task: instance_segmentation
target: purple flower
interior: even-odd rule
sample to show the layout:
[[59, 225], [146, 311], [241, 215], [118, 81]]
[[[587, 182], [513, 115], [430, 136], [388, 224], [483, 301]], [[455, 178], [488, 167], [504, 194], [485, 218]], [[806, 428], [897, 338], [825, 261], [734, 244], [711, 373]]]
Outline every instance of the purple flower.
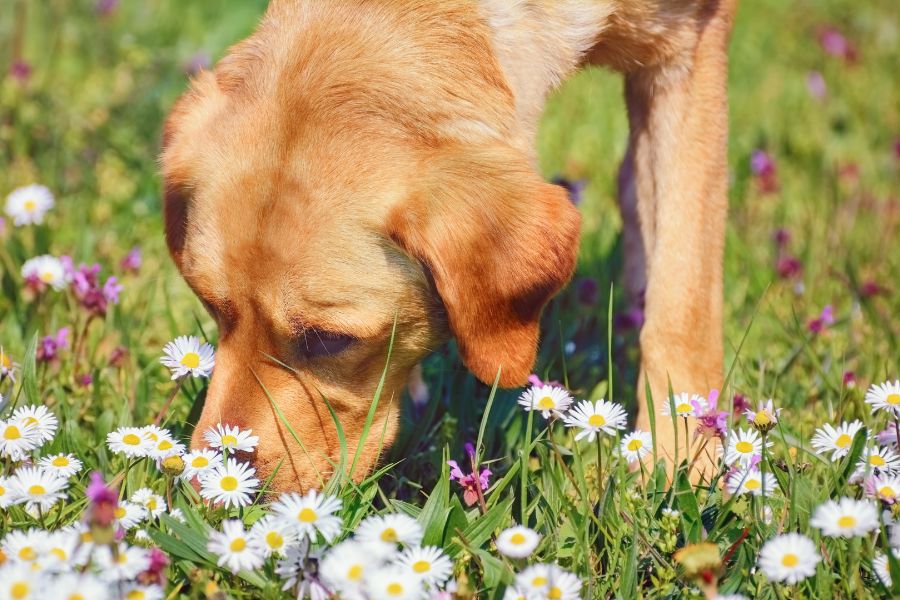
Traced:
[[777, 167], [774, 158], [762, 149], [757, 149], [752, 152], [750, 160], [750, 169], [756, 179], [757, 187], [760, 192], [764, 194], [772, 193], [778, 190], [779, 186], [777, 172]]
[[139, 247], [135, 245], [129, 252], [120, 262], [120, 268], [126, 272], [138, 273], [142, 265], [142, 255]]
[[823, 100], [827, 94], [827, 86], [823, 75], [817, 71], [812, 71], [807, 74], [806, 82], [807, 88], [811, 96], [818, 100]]
[[38, 362], [45, 363], [51, 362], [57, 359], [60, 350], [69, 348], [69, 337], [70, 329], [67, 327], [63, 327], [54, 335], [45, 336], [40, 342], [36, 352], [36, 359]]
[[583, 198], [583, 192], [587, 184], [587, 180], [570, 180], [561, 175], [557, 175], [550, 181], [553, 183], [566, 189], [567, 192], [572, 203], [576, 206], [580, 204]]
[[842, 383], [845, 388], [856, 388], [856, 377], [854, 372], [848, 370], [843, 373], [842, 378]]
[[712, 389], [708, 397], [706, 406], [699, 402], [692, 400], [691, 403], [695, 408], [696, 426], [695, 435], [709, 437], [724, 437], [727, 431], [727, 427], [728, 411], [717, 411], [717, 403], [719, 396], [719, 391], [716, 389]]
[[98, 15], [103, 16], [108, 16], [114, 12], [117, 8], [119, 4], [119, 0], [97, 0], [95, 7], [95, 11]]
[[87, 387], [91, 386], [93, 382], [93, 378], [90, 373], [87, 373], [77, 376], [76, 380], [78, 384], [82, 387]]
[[838, 29], [829, 26], [821, 28], [818, 33], [818, 41], [823, 50], [828, 54], [837, 58], [842, 58], [845, 62], [850, 63], [856, 62], [857, 57], [857, 51], [855, 47]]
[[170, 561], [167, 555], [158, 548], [154, 547], [150, 549], [150, 563], [146, 570], [138, 575], [138, 581], [143, 585], [164, 585], [166, 581], [164, 576], [164, 572]]
[[[527, 379], [530, 384], [535, 387], [541, 387], [545, 385], [556, 386], [562, 387], [561, 383], [555, 380], [549, 381], [542, 381], [539, 376], [535, 374], [530, 374]], [[466, 446], [467, 448], [472, 445], [468, 444]]]
[[97, 263], [89, 267], [81, 263], [78, 269], [72, 270], [72, 282], [71, 287], [76, 298], [83, 308], [94, 315], [101, 317], [105, 316], [109, 304], [117, 304], [119, 300], [119, 293], [125, 288], [118, 284], [116, 277], [109, 277], [101, 287], [99, 276], [100, 267]]
[[876, 439], [878, 445], [886, 447], [892, 447], [896, 448], [898, 443], [897, 434], [895, 427], [891, 425], [877, 434]]
[[859, 294], [862, 298], [868, 298], [886, 293], [886, 289], [876, 282], [871, 280], [867, 280], [860, 285]]
[[738, 394], [736, 393], [733, 398], [733, 410], [734, 414], [738, 415], [742, 415], [746, 410], [750, 409], [750, 403], [743, 394]]
[[32, 72], [31, 66], [25, 61], [21, 59], [15, 59], [11, 65], [8, 72], [10, 76], [21, 83], [25, 83], [29, 79]]
[[815, 334], [821, 333], [826, 329], [833, 324], [835, 320], [834, 315], [834, 310], [832, 305], [826, 305], [823, 309], [819, 317], [816, 318], [809, 321], [808, 326], [809, 331]]
[[596, 279], [589, 277], [584, 277], [579, 279], [576, 285], [576, 293], [578, 302], [582, 305], [588, 307], [593, 307], [598, 302], [599, 296], [599, 287]]
[[781, 250], [785, 249], [790, 243], [792, 238], [791, 234], [789, 230], [785, 228], [779, 228], [775, 230], [773, 235], [773, 239], [778, 249]]
[[[463, 497], [467, 506], [471, 506], [477, 502], [479, 498], [478, 487], [483, 491], [487, 490], [489, 486], [489, 479], [492, 474], [490, 470], [485, 467], [476, 478], [475, 472], [465, 473], [456, 461], [450, 460], [447, 464], [451, 467], [450, 476], [450, 481], [457, 481], [463, 489]], [[467, 443], [465, 447], [470, 462], [474, 463], [474, 459], [475, 455], [474, 448], [471, 444]]]
[[786, 254], [785, 255], [779, 256], [776, 262], [776, 269], [778, 276], [782, 279], [794, 279], [800, 277], [803, 271], [803, 265], [799, 258]]
[[644, 311], [639, 307], [633, 306], [627, 310], [616, 314], [613, 318], [613, 324], [614, 330], [621, 331], [627, 331], [641, 328], [644, 322]]
[[117, 491], [106, 484], [102, 474], [96, 471], [91, 473], [91, 482], [85, 490], [85, 495], [90, 501], [90, 505], [88, 515], [89, 522], [92, 527], [100, 527], [104, 528], [112, 526], [115, 520], [115, 512], [118, 502], [118, 495]]

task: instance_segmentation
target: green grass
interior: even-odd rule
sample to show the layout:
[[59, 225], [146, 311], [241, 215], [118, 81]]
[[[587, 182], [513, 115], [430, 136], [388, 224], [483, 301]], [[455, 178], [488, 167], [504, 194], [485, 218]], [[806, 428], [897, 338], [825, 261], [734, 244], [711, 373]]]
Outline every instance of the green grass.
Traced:
[[[696, 489], [681, 475], [669, 486], [662, 471], [630, 472], [613, 455], [614, 439], [600, 445], [604, 467], [598, 481], [597, 444], [573, 441], [573, 432], [522, 412], [514, 402], [520, 390], [492, 390], [465, 372], [451, 343], [424, 361], [431, 401], [424, 409], [402, 402], [402, 432], [378, 471], [357, 486], [335, 478], [325, 488], [342, 499], [347, 533], [369, 514], [401, 511], [419, 519], [427, 540], [451, 554], [462, 597], [499, 598], [520, 565], [499, 556], [491, 538], [514, 521], [525, 523], [545, 536], [531, 562], [555, 562], [582, 577], [584, 598], [697, 597], [694, 586], [673, 558], [676, 549], [708, 539], [727, 558], [718, 589], [757, 598], [891, 597], [872, 575], [871, 559], [887, 542], [880, 534], [852, 540], [828, 540], [807, 524], [814, 508], [830, 497], [862, 497], [863, 490], [847, 481], [854, 460], [831, 463], [813, 452], [808, 440], [822, 423], [860, 418], [872, 435], [888, 423], [862, 403], [865, 387], [898, 375], [900, 242], [897, 140], [900, 135], [900, 99], [896, 71], [900, 16], [894, 1], [757, 0], [741, 6], [732, 43], [730, 81], [730, 208], [725, 267], [726, 363], [732, 371], [727, 398], [738, 392], [754, 402], [772, 397], [784, 410], [765, 466], [777, 476], [778, 490], [764, 502], [774, 511], [771, 522], [761, 518], [763, 501], [727, 498], [716, 485]], [[44, 402], [61, 419], [60, 433], [38, 453], [74, 452], [87, 464], [69, 490], [69, 500], [45, 517], [45, 525], [56, 528], [82, 519], [88, 470], [125, 475], [126, 463], [105, 448], [105, 434], [121, 425], [150, 423], [175, 387], [157, 360], [166, 341], [181, 334], [216, 336], [215, 327], [172, 266], [163, 242], [156, 158], [164, 113], [186, 85], [185, 65], [201, 52], [214, 59], [251, 31], [266, 2], [229, 0], [125, 2], [109, 16], [97, 16], [92, 0], [11, 1], [0, 16], [0, 65], [9, 65], [17, 52], [33, 69], [28, 81], [0, 78], [0, 195], [33, 181], [49, 186], [58, 202], [43, 226], [14, 228], [8, 219], [0, 241], [0, 346], [20, 364], [18, 383], [0, 382], [0, 393], [10, 401], [0, 419], [15, 405]], [[609, 289], [614, 314], [629, 308], [617, 283], [622, 259], [614, 182], [627, 135], [620, 77], [595, 69], [578, 74], [550, 98], [538, 140], [544, 175], [587, 180], [582, 209], [585, 225], [576, 283], [557, 297], [545, 313], [538, 375], [565, 382], [580, 399], [607, 396], [634, 411], [638, 343], [634, 331], [609, 329]], [[238, 577], [218, 568], [205, 546], [208, 531], [229, 515], [251, 522], [263, 514], [260, 506], [241, 511], [202, 506], [187, 487], [173, 493], [187, 524], [168, 519], [148, 528], [150, 537], [174, 560], [167, 573], [170, 597], [206, 598], [209, 583], [237, 598], [282, 598], [272, 564]], [[102, 265], [103, 275], [118, 274], [125, 287], [121, 303], [90, 325], [69, 294], [54, 292], [36, 301], [23, 293], [21, 264], [44, 252]], [[809, 533], [825, 558], [815, 576], [796, 586], [773, 585], [753, 569], [761, 543], [783, 530]], [[479, 442], [479, 457], [494, 473], [483, 508], [464, 506], [457, 484], [448, 482], [447, 459], [464, 460], [464, 441]], [[35, 365], [28, 344], [65, 326], [86, 334], [80, 352], [68, 351], [57, 364]], [[166, 422], [180, 436], [190, 435], [190, 412], [205, 388], [192, 379], [180, 391]], [[859, 49], [854, 65], [823, 53], [815, 37], [821, 26], [837, 25]], [[756, 148], [766, 149], [777, 161], [779, 191], [761, 194], [748, 162]], [[166, 482], [146, 460], [128, 468], [123, 487], [128, 494], [145, 485], [163, 493]], [[800, 278], [779, 279], [774, 231], [790, 230], [788, 252], [804, 265]], [[38, 524], [19, 507], [0, 510], [0, 536]], [[122, 274], [118, 261], [136, 244], [144, 251], [140, 274]], [[589, 305], [577, 302], [577, 282], [588, 276], [598, 281], [599, 300]], [[822, 334], [812, 335], [806, 324], [832, 304], [837, 321]], [[821, 101], [808, 93], [806, 79], [811, 70], [822, 73], [829, 91]], [[128, 350], [123, 360], [110, 365], [110, 355], [118, 347]], [[867, 281], [883, 289], [873, 296], [862, 292]], [[857, 387], [843, 385], [846, 371], [856, 374]], [[677, 520], [662, 515], [666, 506], [681, 511]], [[353, 449], [345, 449], [344, 464], [354, 463]], [[92, 385], [77, 383], [90, 373]]]

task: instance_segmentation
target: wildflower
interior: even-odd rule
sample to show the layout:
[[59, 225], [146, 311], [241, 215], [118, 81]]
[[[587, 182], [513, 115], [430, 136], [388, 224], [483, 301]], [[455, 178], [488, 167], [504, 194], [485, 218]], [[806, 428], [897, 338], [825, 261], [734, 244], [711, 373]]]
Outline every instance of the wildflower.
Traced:
[[118, 505], [113, 512], [117, 523], [122, 529], [128, 530], [135, 527], [146, 519], [149, 513], [148, 509], [143, 505], [127, 501], [118, 502]]
[[690, 395], [687, 393], [674, 394], [671, 398], [666, 398], [662, 407], [662, 414], [665, 416], [672, 416], [672, 407], [674, 404], [674, 415], [677, 417], [687, 418], [696, 416], [699, 412], [704, 412], [707, 407], [707, 400], [698, 394]]
[[545, 384], [540, 386], [533, 386], [524, 391], [517, 402], [527, 411], [540, 411], [542, 415], [545, 419], [550, 419], [551, 413], [558, 417], [562, 417], [573, 401], [569, 393], [563, 387]]
[[175, 454], [171, 454], [158, 461], [158, 467], [166, 476], [173, 477], [178, 477], [185, 471], [185, 461], [180, 453]]
[[339, 596], [355, 597], [359, 595], [368, 572], [377, 568], [365, 546], [353, 541], [344, 541], [333, 547], [324, 557], [320, 564], [320, 573], [325, 583]]
[[627, 421], [627, 416], [623, 408], [619, 404], [600, 399], [593, 403], [589, 401], [582, 401], [573, 409], [563, 417], [566, 427], [576, 427], [582, 430], [575, 437], [576, 442], [586, 437], [589, 442], [593, 442], [599, 432], [614, 436], [616, 431], [624, 428]]
[[118, 501], [117, 491], [106, 485], [101, 473], [95, 471], [91, 473], [91, 483], [86, 489], [85, 495], [90, 502], [90, 506], [88, 514], [88, 520], [92, 533], [109, 533], [102, 530], [110, 528], [115, 519], [115, 511]]
[[256, 470], [245, 463], [239, 462], [234, 459], [227, 459], [225, 463], [203, 473], [199, 478], [201, 486], [200, 495], [204, 498], [216, 503], [221, 503], [227, 508], [233, 506], [245, 506], [251, 503], [253, 494], [258, 490], [259, 480], [253, 476]]
[[769, 194], [777, 191], [779, 187], [777, 168], [774, 158], [762, 149], [757, 149], [752, 152], [750, 159], [750, 169], [755, 178], [758, 191], [762, 194]]
[[[748, 430], [736, 429], [730, 433], [725, 451], [725, 464], [730, 465], [739, 464], [744, 467], [748, 466], [754, 461], [754, 457], [761, 456], [763, 445], [760, 435], [757, 431], [749, 429]], [[773, 442], [767, 441], [766, 446], [771, 446]]]
[[419, 545], [424, 535], [424, 531], [418, 521], [408, 516], [399, 513], [380, 516], [371, 516], [363, 520], [356, 529], [355, 536], [360, 542], [373, 544], [384, 543], [393, 545], [398, 544], [408, 547], [414, 547]]
[[14, 417], [7, 421], [0, 420], [0, 456], [8, 457], [15, 461], [24, 459], [28, 452], [40, 446], [41, 442], [40, 436], [36, 427], [32, 425], [26, 425]]
[[0, 382], [7, 378], [14, 382], [15, 382], [16, 371], [19, 367], [19, 365], [13, 361], [9, 354], [8, 355], [0, 345]]
[[56, 416], [43, 405], [20, 406], [13, 412], [11, 420], [17, 421], [26, 427], [34, 427], [35, 430], [41, 442], [47, 442], [53, 439], [58, 427], [58, 421]]
[[[446, 463], [450, 466], [450, 472], [449, 477], [450, 481], [457, 481], [463, 489], [463, 497], [467, 506], [471, 506], [477, 502], [479, 498], [479, 487], [482, 492], [489, 488], [489, 479], [492, 474], [488, 468], [483, 468], [477, 475], [474, 471], [470, 473], [465, 473], [455, 460], [451, 460]], [[466, 450], [471, 460], [474, 456], [474, 449], [470, 444], [466, 444]]]
[[150, 438], [146, 436], [142, 429], [134, 427], [121, 427], [116, 430], [107, 434], [107, 444], [111, 452], [124, 454], [130, 458], [144, 457], [148, 456], [152, 446]]
[[39, 343], [36, 354], [36, 360], [41, 363], [50, 363], [57, 360], [60, 351], [69, 348], [69, 338], [70, 329], [66, 326], [57, 331], [55, 335], [50, 335], [43, 337]]
[[453, 564], [447, 555], [439, 548], [431, 546], [408, 548], [401, 553], [396, 560], [397, 564], [414, 576], [420, 578], [430, 586], [435, 587], [443, 585], [452, 574]]
[[199, 475], [216, 467], [223, 463], [223, 455], [213, 450], [205, 449], [197, 449], [185, 454], [183, 457], [185, 465], [181, 478], [188, 481]]
[[706, 542], [687, 545], [674, 554], [674, 559], [682, 568], [686, 576], [690, 579], [695, 579], [699, 585], [708, 585], [717, 580], [722, 566], [722, 562], [718, 547], [715, 543]]
[[36, 467], [20, 467], [10, 478], [10, 486], [17, 503], [25, 503], [27, 508], [38, 508], [45, 511], [51, 507], [58, 501], [65, 497], [65, 490], [68, 486], [67, 481], [55, 474]]
[[124, 272], [138, 273], [142, 264], [142, 257], [140, 248], [138, 246], [134, 246], [120, 262], [120, 267]]
[[866, 480], [864, 488], [869, 496], [876, 498], [881, 501], [892, 505], [900, 499], [900, 476], [888, 474], [877, 475]]
[[502, 600], [528, 600], [528, 596], [525, 591], [520, 588], [516, 586], [508, 586], [506, 589]]
[[272, 515], [267, 515], [253, 524], [249, 534], [256, 539], [265, 556], [278, 555], [283, 556], [286, 550], [297, 542], [296, 532], [292, 525]]
[[185, 453], [185, 447], [183, 443], [176, 441], [168, 432], [155, 441], [155, 443], [147, 451], [148, 456], [160, 460], [173, 456], [179, 456]]
[[803, 264], [799, 258], [788, 254], [782, 254], [777, 259], [775, 267], [778, 276], [782, 279], [794, 279], [800, 277], [803, 271]]
[[287, 522], [292, 523], [296, 530], [298, 537], [308, 537], [314, 542], [318, 532], [322, 535], [328, 543], [340, 533], [342, 522], [341, 518], [334, 514], [341, 509], [342, 503], [340, 499], [330, 496], [321, 495], [315, 490], [310, 490], [304, 495], [293, 493], [282, 494], [278, 501], [271, 506], [270, 510]]
[[8, 216], [12, 218], [15, 226], [20, 226], [34, 224], [42, 224], [44, 216], [54, 205], [54, 197], [50, 190], [43, 185], [34, 184], [14, 189], [6, 198], [5, 211]]
[[821, 559], [812, 540], [802, 534], [794, 533], [789, 533], [773, 537], [764, 544], [759, 555], [759, 566], [766, 578], [773, 582], [796, 583], [815, 574], [816, 566]]
[[0, 509], [4, 509], [13, 504], [15, 500], [15, 498], [10, 487], [10, 482], [8, 477], [0, 475]]
[[148, 551], [142, 548], [130, 546], [124, 543], [117, 543], [115, 554], [110, 546], [104, 545], [97, 546], [94, 551], [95, 564], [99, 567], [100, 577], [107, 581], [113, 582], [133, 580], [150, 566], [150, 556]]
[[818, 33], [818, 40], [820, 45], [825, 52], [830, 55], [842, 59], [848, 63], [854, 63], [857, 57], [857, 50], [838, 29], [828, 26], [820, 29]]
[[876, 446], [865, 449], [856, 466], [856, 474], [862, 475], [871, 472], [877, 474], [884, 474], [897, 472], [900, 468], [900, 456], [890, 448]]
[[262, 566], [264, 559], [264, 551], [260, 546], [256, 538], [248, 534], [244, 529], [241, 521], [228, 519], [222, 522], [222, 532], [211, 532], [207, 547], [209, 551], [219, 556], [217, 564], [221, 567], [225, 567], [235, 573], [244, 570], [252, 570]]
[[367, 574], [365, 586], [368, 597], [372, 600], [416, 600], [422, 597], [423, 592], [421, 579], [400, 566], [391, 565], [378, 569], [371, 570]]
[[842, 384], [844, 388], [850, 389], [854, 389], [856, 386], [856, 374], [852, 371], [848, 370], [843, 372], [842, 379]]
[[58, 453], [60, 454], [45, 456], [39, 460], [38, 466], [46, 471], [50, 471], [63, 478], [68, 478], [80, 472], [83, 466], [82, 462], [72, 454], [68, 454]]
[[540, 597], [562, 600], [576, 600], [580, 598], [581, 581], [573, 574], [568, 572], [553, 564], [536, 564], [526, 568], [516, 576], [515, 581], [516, 585], [530, 596], [534, 595]]
[[845, 496], [838, 501], [829, 500], [817, 507], [810, 521], [810, 525], [822, 530], [823, 534], [830, 537], [850, 537], [861, 536], [879, 527], [878, 511], [873, 503], [865, 501], [859, 501]]
[[132, 584], [124, 587], [124, 591], [123, 600], [163, 600], [165, 595], [163, 589], [158, 585], [146, 585]]
[[277, 561], [275, 572], [284, 582], [282, 590], [295, 589], [297, 598], [309, 598], [313, 600], [327, 600], [333, 595], [325, 587], [319, 578], [319, 553], [315, 551], [310, 551], [308, 539], [300, 544], [294, 544], [288, 547], [283, 558]]
[[196, 336], [181, 336], [167, 343], [163, 349], [164, 355], [159, 361], [172, 371], [172, 380], [187, 376], [208, 378], [213, 371], [215, 359], [213, 347], [207, 343], [202, 343]]
[[880, 384], [872, 384], [867, 391], [865, 398], [865, 402], [871, 405], [873, 414], [880, 410], [887, 412], [892, 418], [896, 418], [900, 417], [900, 380], [895, 380], [894, 382], [886, 381]]
[[591, 307], [596, 305], [599, 299], [599, 286], [597, 280], [592, 277], [583, 277], [578, 280], [575, 287], [576, 291], [576, 296], [580, 304], [587, 307]]
[[[890, 573], [888, 556], [884, 553], [878, 552], [876, 556], [873, 560], [873, 570], [877, 577], [886, 588], [890, 589], [893, 583]], [[896, 548], [892, 548], [891, 550], [895, 558], [900, 560], [900, 549]]]
[[541, 536], [533, 530], [527, 527], [519, 525], [515, 525], [502, 531], [496, 540], [497, 550], [503, 555], [511, 558], [520, 559], [530, 556], [534, 551], [541, 540]]
[[817, 100], [821, 100], [825, 98], [827, 94], [827, 84], [822, 74], [817, 71], [812, 71], [807, 74], [806, 83], [807, 89], [811, 96]]
[[652, 438], [649, 433], [641, 430], [636, 430], [633, 432], [625, 435], [622, 439], [620, 445], [620, 452], [629, 464], [641, 459], [651, 451], [652, 447]]
[[141, 488], [132, 494], [131, 501], [143, 506], [148, 510], [152, 518], [156, 519], [161, 515], [166, 512], [167, 508], [166, 500], [162, 496], [155, 493], [150, 488]]
[[114, 276], [107, 278], [106, 282], [101, 285], [99, 276], [100, 267], [97, 263], [89, 267], [82, 263], [78, 268], [71, 271], [71, 288], [76, 299], [82, 307], [93, 316], [104, 317], [110, 304], [114, 305], [119, 303], [119, 295], [123, 289]]
[[809, 331], [814, 334], [818, 334], [822, 332], [834, 323], [835, 319], [834, 314], [834, 310], [832, 305], [826, 305], [819, 316], [809, 321], [808, 326]]
[[695, 398], [692, 402], [695, 407], [695, 415], [696, 423], [695, 436], [703, 436], [707, 438], [723, 438], [727, 432], [728, 411], [718, 411], [717, 406], [719, 395], [718, 390], [712, 389], [704, 404]]
[[[95, 575], [88, 573], [64, 573], [48, 583], [48, 587], [44, 591], [44, 598], [52, 598], [62, 600], [75, 600], [94, 599], [103, 600], [109, 598], [108, 584]], [[126, 596], [126, 600], [132, 600]]]
[[63, 290], [70, 281], [61, 260], [50, 255], [41, 255], [28, 260], [22, 265], [21, 274], [28, 288], [39, 294], [49, 287], [57, 291]]
[[832, 461], [836, 461], [845, 456], [849, 453], [852, 442], [857, 433], [863, 428], [863, 424], [859, 420], [855, 420], [849, 423], [843, 422], [836, 428], [830, 424], [826, 424], [821, 428], [817, 429], [815, 434], [810, 443], [819, 454], [830, 452]]
[[38, 560], [42, 548], [46, 547], [49, 541], [49, 534], [45, 531], [33, 528], [25, 530], [12, 530], [4, 537], [0, 546], [4, 555], [13, 561], [17, 562], [32, 563]]
[[43, 588], [45, 584], [42, 577], [33, 569], [26, 565], [13, 563], [6, 565], [0, 565], [0, 598], [19, 600], [37, 600], [45, 598]]
[[232, 452], [239, 451], [252, 452], [259, 443], [259, 436], [252, 436], [252, 429], [242, 430], [235, 426], [223, 425], [220, 423], [214, 427], [210, 427], [203, 435], [204, 439], [211, 447]]
[[776, 483], [772, 474], [768, 473], [762, 474], [758, 468], [754, 467], [744, 467], [735, 471], [727, 478], [726, 487], [729, 493], [739, 496], [748, 493], [757, 496], [762, 495], [767, 496], [771, 496], [775, 489]]
[[773, 401], [774, 400], [770, 399], [763, 403], [760, 403], [757, 411], [747, 410], [744, 414], [752, 427], [761, 433], [765, 433], [774, 428], [778, 422], [778, 417], [782, 409], [781, 408], [775, 409]]

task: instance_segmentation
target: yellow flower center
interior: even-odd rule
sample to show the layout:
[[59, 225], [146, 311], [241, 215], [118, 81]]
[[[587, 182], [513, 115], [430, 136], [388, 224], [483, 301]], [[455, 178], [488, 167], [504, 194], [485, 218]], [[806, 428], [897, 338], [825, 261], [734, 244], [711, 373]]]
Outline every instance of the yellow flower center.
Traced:
[[682, 414], [689, 413], [693, 410], [693, 406], [688, 403], [681, 403], [676, 406], [676, 414]]
[[351, 581], [357, 581], [361, 579], [363, 574], [363, 567], [357, 564], [350, 567], [350, 568], [347, 572], [347, 579]]
[[220, 484], [221, 488], [226, 491], [233, 491], [237, 489], [238, 485], [238, 480], [234, 477], [229, 475], [222, 478]]
[[43, 495], [47, 493], [45, 488], [42, 485], [36, 484], [28, 487], [28, 495]]
[[754, 423], [759, 426], [764, 426], [768, 425], [772, 423], [771, 419], [765, 411], [761, 411], [755, 414]]
[[890, 486], [885, 485], [881, 487], [878, 491], [879, 496], [883, 498], [892, 498], [896, 497], [896, 493], [894, 489]]
[[392, 582], [387, 586], [386, 590], [389, 595], [394, 596], [399, 596], [404, 593], [404, 589], [401, 584], [396, 582]]
[[67, 554], [62, 548], [56, 547], [50, 550], [50, 553], [62, 561], [66, 561], [68, 558]]
[[541, 587], [547, 584], [548, 582], [547, 578], [546, 578], [542, 576], [538, 576], [532, 579], [532, 586], [535, 587]]
[[562, 597], [562, 591], [558, 586], [553, 586], [549, 591], [547, 595], [548, 599], [553, 600], [560, 600]]
[[883, 466], [887, 463], [884, 458], [877, 454], [870, 455], [869, 461], [870, 465], [878, 467]]
[[317, 516], [316, 512], [312, 509], [307, 507], [301, 510], [298, 515], [298, 520], [305, 523], [312, 523], [317, 520]]
[[114, 514], [115, 518], [117, 519], [121, 519], [125, 517], [127, 513], [126, 509], [125, 508], [120, 506], [115, 509]]
[[91, 533], [89, 532], [83, 532], [80, 537], [81, 542], [85, 544], [88, 544], [93, 543], [94, 539]]
[[589, 417], [588, 422], [592, 427], [598, 427], [596, 428], [602, 427], [606, 425], [606, 419], [602, 415], [594, 414]]
[[419, 574], [429, 572], [431, 567], [430, 562], [423, 560], [419, 560], [412, 565], [413, 571]]
[[[0, 486], [0, 497], [4, 496], [6, 492], [6, 489], [2, 486]], [[0, 562], [1, 565], [3, 563], [1, 562]]]
[[510, 542], [515, 545], [520, 545], [526, 543], [526, 537], [521, 533], [516, 532], [510, 538]]
[[27, 199], [23, 204], [24, 209], [28, 212], [33, 212], [37, 207], [37, 203], [35, 200], [31, 199]]
[[56, 467], [67, 467], [70, 463], [69, 459], [65, 456], [59, 456], [54, 458], [51, 464]]
[[126, 596], [126, 600], [144, 600], [146, 596], [145, 592], [142, 590], [134, 589], [130, 591]]
[[396, 531], [394, 528], [388, 527], [381, 533], [380, 538], [383, 541], [391, 543], [396, 543], [398, 540], [398, 536]]
[[753, 451], [753, 443], [746, 441], [740, 441], [736, 443], [735, 448], [738, 452], [745, 454]]
[[190, 352], [185, 354], [182, 358], [180, 362], [184, 367], [191, 369], [197, 368], [200, 363], [200, 355], [194, 352]]
[[546, 410], [551, 409], [555, 407], [555, 403], [552, 398], [553, 397], [547, 396], [543, 396], [536, 405], [541, 409]]
[[628, 450], [633, 452], [637, 451], [643, 447], [643, 442], [639, 439], [633, 439], [628, 443], [627, 448]]
[[0, 353], [0, 367], [3, 367], [4, 369], [8, 369], [12, 367], [12, 363], [10, 358], [4, 353]]
[[167, 450], [172, 448], [173, 447], [173, 443], [171, 441], [167, 440], [163, 440], [158, 444], [157, 449], [160, 450]]
[[246, 540], [243, 538], [236, 538], [231, 542], [229, 547], [232, 552], [239, 552], [243, 551], [246, 547]]
[[84, 596], [81, 594], [76, 592], [68, 596], [66, 600], [86, 600]]
[[237, 444], [237, 438], [231, 434], [222, 436], [221, 441], [223, 446], [233, 446]]
[[33, 548], [29, 546], [21, 548], [18, 554], [19, 558], [24, 561], [32, 561], [37, 558], [37, 554]]
[[840, 528], [851, 528], [855, 526], [857, 522], [856, 518], [852, 516], [848, 515], [844, 515], [839, 518], [837, 523]]
[[799, 563], [799, 557], [795, 554], [787, 553], [783, 555], [781, 562], [783, 566], [791, 568], [792, 567], [796, 567]]
[[30, 590], [29, 585], [25, 582], [16, 582], [10, 587], [10, 591], [11, 597], [15, 600], [22, 600], [28, 597]]
[[116, 562], [120, 565], [124, 565], [128, 563], [128, 557], [126, 553], [124, 552], [120, 552], [117, 557]]
[[748, 479], [744, 485], [746, 489], [751, 490], [755, 490], [761, 488], [761, 481], [754, 479]]
[[196, 456], [191, 462], [191, 466], [195, 468], [201, 468], [206, 467], [210, 464], [207, 458], [203, 456]]
[[896, 405], [900, 404], [900, 394], [894, 393], [887, 395], [886, 401], [888, 405]]
[[40, 278], [44, 283], [48, 283], [52, 282], [55, 278], [55, 274], [49, 271], [45, 271], [40, 274]]
[[135, 446], [140, 445], [141, 441], [140, 437], [137, 434], [130, 433], [123, 436], [122, 441], [127, 445]]
[[14, 425], [8, 425], [4, 432], [4, 438], [7, 440], [16, 440], [21, 438], [21, 433], [18, 427]]
[[152, 441], [155, 442], [159, 439], [157, 434], [150, 431], [144, 433], [145, 436]]
[[844, 433], [839, 436], [835, 441], [835, 445], [839, 448], [843, 449], [848, 447], [852, 443], [852, 438], [848, 434]]
[[274, 549], [278, 549], [282, 547], [284, 543], [284, 538], [276, 531], [270, 531], [265, 538], [266, 542], [270, 548]]
[[154, 497], [150, 497], [147, 501], [145, 507], [152, 511], [156, 510], [158, 506], [157, 501]]

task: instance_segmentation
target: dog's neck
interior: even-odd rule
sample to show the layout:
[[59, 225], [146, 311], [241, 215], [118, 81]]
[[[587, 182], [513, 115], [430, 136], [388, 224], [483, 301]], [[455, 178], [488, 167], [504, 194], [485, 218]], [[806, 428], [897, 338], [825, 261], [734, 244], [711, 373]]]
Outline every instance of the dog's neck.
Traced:
[[613, 8], [612, 3], [605, 0], [479, 0], [480, 7], [491, 30], [493, 50], [515, 98], [517, 114], [527, 143], [532, 146], [547, 95], [579, 66], [584, 55], [596, 42]]

